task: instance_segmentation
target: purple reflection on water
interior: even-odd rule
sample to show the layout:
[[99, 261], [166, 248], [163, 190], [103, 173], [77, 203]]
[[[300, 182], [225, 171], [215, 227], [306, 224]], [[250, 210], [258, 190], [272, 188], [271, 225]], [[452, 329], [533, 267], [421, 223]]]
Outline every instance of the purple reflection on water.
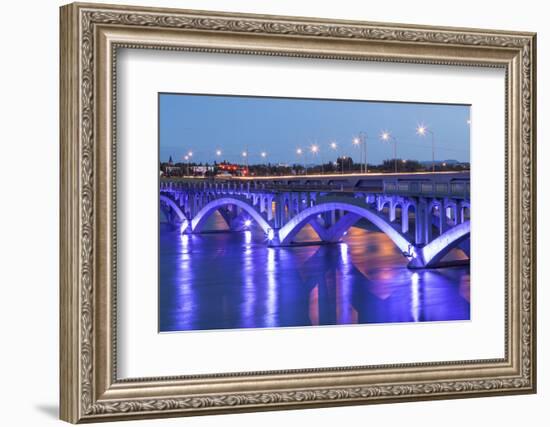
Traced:
[[[466, 320], [470, 318], [470, 278], [469, 265], [428, 270], [410, 270], [406, 268], [407, 261], [389, 239], [379, 231], [352, 227], [341, 244], [323, 245], [309, 245], [286, 248], [271, 248], [266, 245], [264, 233], [253, 226], [248, 230], [240, 233], [214, 232], [197, 235], [180, 235], [179, 230], [160, 229], [160, 293], [159, 306], [160, 332], [174, 331], [321, 325]], [[296, 238], [306, 241], [317, 240], [314, 231], [307, 226]], [[223, 220], [214, 214], [210, 227], [214, 229], [221, 226]]]

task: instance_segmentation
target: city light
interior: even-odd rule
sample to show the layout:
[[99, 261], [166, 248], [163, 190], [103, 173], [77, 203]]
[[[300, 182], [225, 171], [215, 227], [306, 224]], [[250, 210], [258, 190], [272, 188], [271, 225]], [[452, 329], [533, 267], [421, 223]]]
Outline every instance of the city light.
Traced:
[[[351, 149], [346, 148], [345, 142], [329, 139], [320, 144], [314, 139], [305, 145], [290, 149], [291, 154], [293, 149], [295, 154], [294, 162], [280, 162], [267, 169], [268, 159], [272, 160], [273, 153], [261, 150], [250, 152], [247, 145], [241, 146], [241, 152], [229, 154], [229, 157], [240, 157], [242, 166], [226, 164], [226, 161], [220, 163], [222, 156], [227, 156], [226, 147], [222, 145], [214, 145], [210, 150], [210, 159], [203, 160], [204, 153], [200, 150], [196, 153], [192, 150], [185, 151], [181, 157], [183, 165], [174, 165], [171, 158], [162, 174], [170, 176], [200, 176], [204, 177], [216, 175], [219, 170], [223, 170], [220, 174], [239, 176], [265, 176], [271, 174], [280, 175], [284, 167], [284, 173], [307, 176], [308, 172], [317, 174], [346, 173], [348, 167], [350, 172], [369, 173], [369, 168], [367, 148], [370, 148], [367, 131], [358, 131], [351, 135], [352, 147], [357, 148], [357, 153], [351, 153]], [[387, 170], [389, 161], [384, 160], [377, 164], [373, 164], [373, 172], [381, 171], [398, 173], [400, 164], [408, 163], [410, 172], [426, 170], [434, 172], [442, 167], [447, 167], [451, 165], [435, 159], [435, 132], [432, 127], [418, 121], [415, 130], [416, 135], [422, 138], [430, 136], [432, 153], [432, 167], [411, 163], [413, 159], [401, 159], [397, 157], [397, 143], [409, 144], [407, 140], [402, 141], [393, 134], [391, 130], [384, 129], [376, 136], [379, 141], [393, 143], [393, 170]], [[466, 118], [462, 121], [470, 124], [470, 119]], [[458, 163], [463, 170], [468, 166]], [[279, 154], [275, 153], [275, 159]], [[357, 162], [354, 156], [358, 156]]]
[[270, 242], [271, 241], [275, 238], [275, 233], [273, 229], [269, 229], [267, 233], [267, 238]]
[[250, 221], [252, 220], [248, 219], [244, 221], [244, 226], [248, 228], [249, 227], [250, 227], [252, 222]]

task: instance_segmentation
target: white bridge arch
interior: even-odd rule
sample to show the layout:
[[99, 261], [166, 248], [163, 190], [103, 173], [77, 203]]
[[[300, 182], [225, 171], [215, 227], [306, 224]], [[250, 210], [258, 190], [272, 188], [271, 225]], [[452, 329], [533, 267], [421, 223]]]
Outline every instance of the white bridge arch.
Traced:
[[185, 215], [178, 204], [170, 198], [168, 196], [161, 194], [160, 197], [160, 202], [165, 204], [171, 208], [171, 212], [174, 212], [177, 216], [179, 221], [177, 222], [181, 223], [187, 219]]
[[[355, 215], [351, 216], [345, 216], [339, 221], [331, 227], [329, 238], [332, 240], [338, 240], [344, 233], [348, 229], [360, 219], [365, 218], [376, 226], [389, 237], [402, 252], [408, 252], [412, 245], [410, 241], [395, 229], [394, 227], [378, 214], [365, 207], [350, 203], [354, 198], [347, 202], [338, 201], [332, 202], [322, 202], [301, 212], [289, 220], [278, 232], [279, 242], [282, 245], [289, 244], [298, 232], [307, 224], [318, 215], [326, 212], [339, 211], [345, 211]], [[342, 221], [345, 217], [346, 221]]]
[[225, 197], [216, 199], [206, 204], [192, 219], [190, 223], [191, 225], [191, 231], [195, 233], [201, 231], [207, 219], [216, 211], [225, 206], [232, 205], [244, 210], [259, 226], [267, 236], [272, 228], [268, 222], [257, 212], [253, 206], [243, 200], [232, 197]]

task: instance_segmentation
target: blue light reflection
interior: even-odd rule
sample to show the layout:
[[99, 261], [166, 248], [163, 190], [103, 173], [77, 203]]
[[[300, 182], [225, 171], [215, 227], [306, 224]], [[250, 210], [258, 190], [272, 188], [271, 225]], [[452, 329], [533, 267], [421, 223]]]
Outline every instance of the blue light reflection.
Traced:
[[[305, 245], [293, 247], [272, 248], [267, 245], [264, 233], [253, 224], [250, 229], [243, 232], [213, 232], [223, 226], [223, 218], [213, 216], [211, 232], [198, 235], [179, 234], [179, 230], [160, 230], [160, 269], [159, 318], [161, 331], [172, 331], [326, 325], [464, 320], [470, 319], [470, 275], [468, 266], [452, 267], [435, 270], [409, 270], [406, 266], [408, 261], [384, 234], [363, 224], [350, 229], [342, 243], [325, 245]], [[314, 241], [319, 237], [308, 225], [297, 236], [297, 240]]]

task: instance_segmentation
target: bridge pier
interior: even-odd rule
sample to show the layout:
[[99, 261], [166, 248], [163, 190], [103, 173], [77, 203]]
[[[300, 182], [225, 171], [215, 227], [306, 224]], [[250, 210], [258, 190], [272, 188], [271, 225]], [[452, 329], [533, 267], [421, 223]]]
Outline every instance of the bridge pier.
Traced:
[[407, 204], [402, 208], [401, 217], [401, 230], [403, 234], [404, 234], [408, 233], [409, 229], [409, 204]]
[[273, 219], [273, 197], [272, 195], [268, 195], [267, 197], [266, 195], [266, 199], [267, 207], [266, 205], [267, 213], [267, 219], [270, 223]]
[[428, 227], [428, 204], [426, 199], [420, 199], [416, 206], [415, 219], [415, 241], [416, 245], [423, 245], [429, 241], [431, 224]]

